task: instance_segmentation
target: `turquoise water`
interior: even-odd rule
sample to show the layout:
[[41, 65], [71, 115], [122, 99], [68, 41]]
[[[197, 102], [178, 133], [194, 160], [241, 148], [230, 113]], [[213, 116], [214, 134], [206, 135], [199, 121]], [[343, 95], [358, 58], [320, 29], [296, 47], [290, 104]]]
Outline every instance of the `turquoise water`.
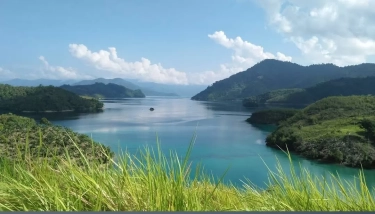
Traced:
[[[192, 101], [185, 98], [173, 98], [150, 97], [143, 99], [105, 100], [105, 108], [102, 113], [90, 114], [67, 114], [57, 117], [53, 115], [46, 116], [55, 124], [66, 126], [78, 132], [90, 135], [94, 140], [109, 146], [115, 152], [126, 149], [133, 153], [144, 146], [156, 146], [156, 134], [159, 137], [163, 151], [175, 150], [180, 156], [184, 155], [195, 132], [197, 137], [190, 160], [194, 163], [202, 163], [207, 173], [212, 173], [215, 177], [219, 177], [230, 167], [225, 179], [236, 185], [241, 185], [244, 178], [248, 178], [252, 183], [260, 187], [264, 187], [267, 180], [268, 172], [265, 164], [275, 170], [276, 156], [286, 170], [289, 166], [289, 160], [283, 152], [266, 147], [264, 142], [266, 137], [275, 127], [269, 126], [252, 126], [244, 121], [250, 116], [252, 110], [243, 108], [240, 103], [217, 103]], [[354, 175], [358, 175], [358, 169], [347, 168], [342, 166], [321, 164], [306, 160], [293, 155], [294, 164], [297, 169], [299, 163], [315, 175], [326, 176], [330, 173], [339, 173], [341, 178], [353, 180]], [[375, 171], [366, 171], [366, 175], [369, 185], [375, 185]], [[156, 111], [148, 111], [151, 106]]]

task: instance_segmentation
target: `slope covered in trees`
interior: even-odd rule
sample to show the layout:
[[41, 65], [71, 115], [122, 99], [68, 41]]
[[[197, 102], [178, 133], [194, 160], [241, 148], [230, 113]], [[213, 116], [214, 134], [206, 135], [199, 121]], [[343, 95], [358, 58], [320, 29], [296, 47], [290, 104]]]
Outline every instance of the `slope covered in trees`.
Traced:
[[308, 158], [314, 159], [326, 162], [337, 163], [353, 167], [375, 168], [375, 143], [374, 139], [375, 127], [375, 96], [337, 96], [325, 98], [297, 112], [296, 114], [280, 124], [276, 130], [266, 138], [267, 145], [275, 148], [288, 149]]
[[58, 161], [59, 158], [64, 158], [66, 153], [68, 152], [71, 159], [79, 163], [83, 161], [80, 153], [78, 147], [88, 159], [88, 161], [98, 161], [101, 163], [108, 163], [110, 158], [114, 155], [110, 149], [98, 143], [94, 142], [86, 135], [76, 133], [69, 129], [63, 127], [51, 125], [44, 117], [39, 124], [34, 120], [30, 118], [18, 116], [11, 114], [2, 114], [0, 117], [0, 158], [4, 158], [16, 160], [20, 154], [23, 158], [25, 154], [29, 154], [31, 158], [44, 158], [53, 161]]
[[217, 101], [222, 100], [232, 100], [243, 99], [250, 96], [254, 96], [274, 90], [281, 89], [304, 88], [311, 87], [318, 83], [340, 78], [345, 77], [360, 77], [375, 76], [375, 64], [369, 64], [369, 63], [351, 66], [339, 67], [332, 64], [327, 64], [304, 66], [289, 62], [285, 62], [271, 59], [267, 59], [242, 72], [233, 75], [223, 80], [215, 82], [214, 84], [191, 98], [195, 100]]
[[280, 90], [275, 90], [261, 94], [256, 96], [252, 96], [244, 99], [242, 103], [243, 103], [243, 106], [248, 107], [257, 107], [270, 103], [286, 103], [285, 101], [289, 95], [296, 93], [304, 92], [306, 90], [304, 89], [278, 89]]
[[73, 93], [57, 87], [51, 86], [25, 87], [16, 87], [8, 85], [4, 85], [0, 84], [0, 110], [4, 111], [13, 112], [36, 112], [55, 111], [59, 112], [64, 111], [87, 112], [95, 112], [101, 110], [103, 107], [103, 103], [95, 99], [86, 99], [79, 96]]
[[66, 90], [70, 91], [79, 95], [100, 98], [144, 98], [145, 96], [142, 92], [141, 90], [132, 90], [120, 85], [115, 84], [111, 83], [106, 84], [97, 82], [97, 83], [89, 85], [73, 85], [75, 86], [68, 85], [64, 85], [60, 87]]
[[262, 110], [255, 112], [252, 113], [250, 119], [249, 117], [246, 121], [252, 124], [273, 124], [278, 125], [282, 122], [295, 115], [299, 110], [295, 109], [283, 108], [277, 108], [273, 109], [270, 109]]
[[343, 78], [327, 81], [305, 89], [285, 89], [277, 90], [265, 93], [260, 95], [247, 98], [243, 100], [243, 105], [247, 107], [256, 107], [268, 104], [298, 105], [308, 105], [321, 99], [331, 96], [340, 96], [363, 95], [375, 95], [375, 77], [368, 77], [364, 78]]

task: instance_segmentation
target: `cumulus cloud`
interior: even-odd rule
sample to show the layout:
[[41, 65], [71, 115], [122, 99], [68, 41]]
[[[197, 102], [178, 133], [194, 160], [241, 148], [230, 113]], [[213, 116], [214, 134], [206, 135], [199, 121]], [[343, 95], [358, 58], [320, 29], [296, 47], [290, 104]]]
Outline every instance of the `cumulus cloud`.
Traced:
[[85, 45], [81, 44], [70, 44], [69, 49], [72, 55], [77, 58], [85, 61], [96, 67], [97, 69], [111, 72], [113, 76], [114, 75], [121, 77], [141, 79], [141, 80], [155, 82], [160, 83], [183, 84], [188, 84], [188, 81], [186, 73], [177, 70], [173, 68], [165, 68], [160, 64], [152, 64], [150, 60], [142, 57], [140, 61], [132, 62], [128, 62], [123, 59], [118, 57], [117, 53], [116, 48], [112, 47], [108, 48], [108, 50], [101, 50], [97, 52], [93, 52], [88, 49]]
[[341, 66], [366, 62], [367, 57], [375, 54], [375, 27], [373, 23], [375, 20], [375, 1], [369, 0], [332, 0], [328, 1], [324, 0], [305, 1], [293, 0], [258, 0], [259, 4], [265, 9], [268, 19], [268, 23], [297, 47], [307, 59], [314, 63], [333, 63]]
[[236, 37], [235, 39], [229, 39], [223, 31], [218, 31], [213, 34], [207, 36], [219, 44], [231, 50], [235, 53], [232, 56], [232, 62], [231, 67], [245, 67], [247, 68], [252, 66], [258, 62], [267, 59], [276, 59], [284, 61], [291, 61], [293, 58], [277, 51], [276, 55], [269, 52], [264, 51], [264, 47], [256, 45], [244, 40], [240, 37]]
[[228, 38], [223, 31], [216, 31], [215, 33], [208, 35], [208, 37], [224, 47], [233, 51], [232, 59], [230, 63], [222, 64], [220, 65], [220, 69], [216, 71], [206, 71], [198, 74], [194, 74], [191, 79], [193, 83], [200, 84], [208, 83], [210, 84], [214, 82], [228, 77], [232, 75], [245, 70], [251, 67], [257, 63], [265, 59], [276, 59], [284, 61], [292, 61], [292, 57], [279, 52], [276, 53], [276, 55], [265, 51], [263, 47], [256, 45], [244, 40], [240, 37], [236, 37], [235, 39]]
[[98, 69], [109, 72], [108, 76], [114, 77], [133, 78], [151, 82], [175, 84], [210, 84], [214, 82], [228, 77], [234, 74], [247, 69], [262, 60], [272, 58], [287, 61], [291, 61], [293, 58], [282, 53], [278, 52], [274, 54], [264, 51], [263, 47], [255, 45], [247, 41], [244, 41], [240, 36], [233, 39], [228, 38], [223, 31], [218, 31], [208, 36], [208, 37], [223, 46], [233, 51], [232, 59], [230, 63], [220, 65], [217, 71], [207, 71], [190, 73], [179, 71], [174, 68], [165, 68], [160, 64], [152, 64], [150, 60], [143, 58], [139, 61], [133, 62], [129, 62], [124, 59], [120, 58], [117, 54], [116, 48], [112, 47], [108, 48], [108, 50], [91, 51], [84, 44], [69, 44], [69, 50], [72, 55], [77, 58], [83, 60]]
[[47, 78], [54, 79], [79, 79], [92, 78], [91, 76], [87, 75], [82, 75], [72, 68], [66, 68], [59, 66], [51, 66], [45, 58], [44, 56], [40, 56], [39, 59], [44, 65], [43, 69], [42, 70], [42, 76]]

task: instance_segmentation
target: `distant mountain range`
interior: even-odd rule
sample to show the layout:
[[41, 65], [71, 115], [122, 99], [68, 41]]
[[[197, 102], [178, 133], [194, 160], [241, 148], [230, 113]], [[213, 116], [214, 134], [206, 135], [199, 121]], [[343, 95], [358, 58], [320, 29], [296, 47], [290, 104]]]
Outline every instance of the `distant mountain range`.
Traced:
[[172, 92], [176, 93], [181, 96], [186, 97], [191, 97], [194, 95], [207, 88], [208, 85], [180, 85], [162, 84], [151, 82], [143, 82], [135, 80], [127, 80], [134, 83], [144, 89], [151, 89], [156, 91], [165, 92]]
[[97, 82], [106, 84], [111, 83], [123, 86], [129, 89], [134, 90], [140, 90], [147, 96], [177, 96], [190, 97], [206, 88], [208, 86], [200, 85], [175, 85], [163, 84], [148, 82], [143, 82], [135, 80], [127, 80], [119, 78], [109, 79], [101, 78], [91, 80], [83, 80], [79, 81], [75, 80], [62, 80], [40, 79], [32, 80], [18, 79], [14, 79], [2, 82], [1, 83], [10, 85], [15, 86], [27, 86], [50, 85], [54, 86], [71, 85], [91, 85]]
[[375, 64], [366, 63], [357, 65], [343, 67], [339, 67], [332, 64], [326, 64], [303, 66], [293, 63], [271, 59], [267, 59], [260, 62], [245, 71], [233, 75], [228, 78], [216, 82], [211, 86], [192, 97], [192, 100], [217, 101], [230, 100], [241, 100], [248, 97], [262, 94], [271, 91], [279, 89], [305, 88], [310, 87], [322, 82], [345, 77], [360, 77], [375, 76]]
[[110, 79], [100, 78], [96, 78], [98, 79], [90, 80], [85, 80], [74, 83], [73, 85], [91, 85], [97, 83], [102, 83], [106, 84], [110, 83], [120, 85], [132, 90], [140, 90], [147, 96], [179, 96], [178, 94], [169, 92], [161, 92], [146, 88], [141, 87], [129, 81], [119, 78]]
[[53, 86], [60, 86], [66, 84], [72, 84], [78, 81], [73, 80], [61, 80], [43, 79], [27, 80], [25, 79], [14, 79], [10, 80], [1, 82], [0, 83], [4, 84], [8, 84], [14, 86], [37, 86], [41, 85], [46, 86], [52, 85]]
[[142, 92], [141, 90], [132, 90], [120, 85], [111, 83], [106, 84], [97, 82], [97, 83], [89, 85], [63, 85], [59, 87], [61, 88], [79, 95], [82, 96], [92, 97], [99, 98], [144, 98], [145, 96]]

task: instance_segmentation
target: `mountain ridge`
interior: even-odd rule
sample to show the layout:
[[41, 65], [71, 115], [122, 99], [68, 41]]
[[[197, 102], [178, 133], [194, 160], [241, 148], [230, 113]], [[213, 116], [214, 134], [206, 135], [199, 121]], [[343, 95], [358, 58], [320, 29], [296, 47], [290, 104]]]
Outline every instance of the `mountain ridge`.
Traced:
[[369, 63], [340, 67], [333, 64], [316, 64], [305, 66], [290, 62], [281, 61], [273, 59], [267, 59], [258, 63], [246, 70], [233, 75], [225, 79], [216, 82], [191, 98], [192, 100], [213, 101], [238, 100], [243, 99], [250, 96], [254, 96], [274, 90], [280, 89], [301, 88], [307, 88], [319, 83], [344, 77], [360, 77], [375, 76], [375, 64]]
[[144, 98], [145, 96], [140, 89], [132, 90], [130, 89], [120, 85], [112, 83], [108, 83], [108, 84], [96, 82], [96, 83], [89, 85], [63, 85], [59, 87], [63, 89], [77, 94], [81, 96], [86, 96], [98, 98]]
[[303, 105], [305, 106], [313, 103], [321, 99], [332, 96], [341, 96], [364, 95], [375, 95], [375, 76], [368, 76], [370, 77], [348, 78], [344, 78], [346, 77], [330, 80], [325, 82], [319, 83], [314, 86], [303, 89], [281, 89], [272, 91], [259, 95], [246, 98], [243, 101], [243, 105], [246, 107], [258, 107], [264, 105], [270, 104], [271, 105], [275, 104], [290, 105]]
[[129, 89], [134, 90], [140, 90], [147, 96], [180, 96], [174, 93], [168, 93], [156, 91], [146, 88], [144, 88], [129, 81], [121, 78], [106, 79], [104, 78], [96, 78], [98, 79], [88, 80], [83, 80], [75, 83], [72, 85], [89, 85], [94, 84], [97, 82], [106, 84], [111, 83], [123, 86]]

